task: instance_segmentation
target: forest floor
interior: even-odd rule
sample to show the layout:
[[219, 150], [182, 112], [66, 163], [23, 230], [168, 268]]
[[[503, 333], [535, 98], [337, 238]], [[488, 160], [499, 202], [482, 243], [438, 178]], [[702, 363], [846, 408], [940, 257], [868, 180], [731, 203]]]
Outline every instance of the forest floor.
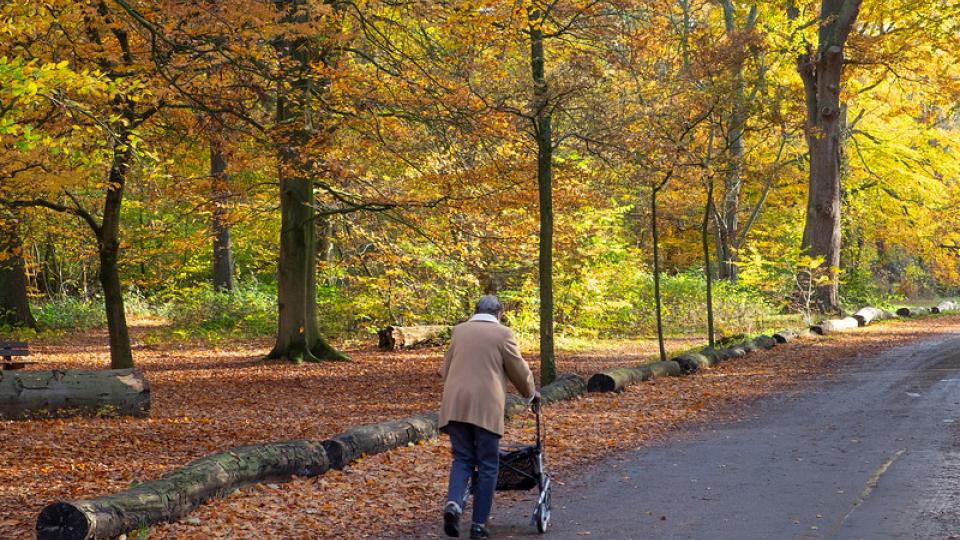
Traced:
[[[261, 339], [217, 347], [198, 344], [145, 344], [148, 327], [134, 328], [135, 358], [151, 383], [152, 407], [150, 419], [81, 418], [0, 423], [0, 538], [31, 537], [36, 517], [44, 505], [56, 500], [89, 498], [122, 490], [135, 481], [146, 481], [209, 453], [244, 444], [300, 438], [323, 439], [356, 425], [402, 417], [437, 407], [442, 387], [436, 373], [443, 352], [439, 349], [383, 354], [372, 349], [349, 351], [355, 362], [292, 366], [258, 362], [272, 344]], [[960, 315], [889, 323], [864, 329], [838, 338], [804, 341], [753, 354], [690, 377], [660, 379], [632, 387], [622, 394], [591, 395], [546, 409], [549, 468], [559, 482], [598, 458], [642, 446], [676, 433], [679, 427], [738, 417], [752, 400], [773, 394], [797, 391], [830, 377], [829, 366], [945, 332], [960, 332]], [[441, 534], [437, 520], [445, 487], [449, 455], [446, 440], [440, 439], [366, 458], [342, 471], [332, 471], [318, 478], [253, 486], [201, 507], [178, 523], [154, 526], [150, 538], [216, 538], [433, 537]], [[110, 363], [102, 331], [34, 341], [36, 369], [66, 368], [99, 369]], [[608, 367], [636, 364], [655, 355], [656, 341], [642, 341], [633, 345], [559, 355], [559, 369], [587, 375]], [[534, 436], [531, 417], [510, 421], [504, 441], [527, 442]], [[672, 339], [669, 349], [680, 350], [697, 345], [696, 339]], [[519, 494], [497, 500], [532, 496]]]

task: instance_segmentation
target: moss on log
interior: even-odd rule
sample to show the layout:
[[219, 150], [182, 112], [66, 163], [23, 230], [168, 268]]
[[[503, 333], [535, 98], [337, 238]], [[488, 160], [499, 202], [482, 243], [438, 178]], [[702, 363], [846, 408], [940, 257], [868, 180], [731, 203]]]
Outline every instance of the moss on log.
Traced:
[[632, 384], [664, 376], [679, 376], [683, 374], [679, 364], [674, 361], [660, 361], [629, 368], [617, 368], [608, 370], [592, 375], [587, 384], [587, 392], [608, 392], [621, 391]]
[[680, 368], [683, 374], [692, 374], [704, 368], [711, 367], [717, 363], [707, 356], [700, 353], [690, 352], [678, 356], [672, 359], [680, 366]]
[[766, 335], [762, 335], [757, 337], [753, 340], [754, 345], [760, 348], [767, 350], [771, 349], [777, 346], [778, 342], [773, 336]]
[[[204, 502], [230, 493], [239, 487], [260, 482], [282, 482], [297, 476], [317, 476], [332, 468], [340, 468], [364, 454], [371, 455], [437, 436], [438, 416], [435, 411], [398, 420], [371, 424], [352, 429], [325, 441], [311, 441], [301, 440], [245, 446], [201, 458], [158, 479], [139, 484], [122, 492], [89, 500], [57, 502], [46, 507], [37, 518], [37, 539], [87, 540], [113, 538], [130, 531], [161, 522], [179, 519]], [[582, 395], [586, 388], [584, 378], [574, 374], [566, 374], [540, 390], [544, 405]], [[527, 409], [526, 401], [515, 395], [509, 395], [507, 415], [511, 413], [510, 404]]]
[[119, 493], [88, 500], [58, 502], [45, 507], [37, 519], [36, 532], [38, 540], [82, 540], [114, 538], [129, 531], [163, 521], [173, 521], [186, 515], [199, 505], [216, 497], [221, 497], [240, 487], [254, 483], [287, 480], [294, 476], [316, 476], [328, 470], [327, 456], [321, 443], [313, 441], [296, 440], [284, 442], [245, 446], [201, 458], [156, 480], [146, 482]]
[[0, 419], [14, 420], [76, 416], [127, 416], [144, 417], [149, 415], [150, 403], [150, 387], [140, 371], [129, 369], [116, 370], [84, 371], [77, 370], [27, 371], [0, 371]]
[[391, 326], [378, 331], [378, 349], [385, 351], [391, 351], [421, 347], [442, 345], [450, 340], [452, 327], [447, 325], [427, 325], [425, 326], [409, 326], [405, 327]]

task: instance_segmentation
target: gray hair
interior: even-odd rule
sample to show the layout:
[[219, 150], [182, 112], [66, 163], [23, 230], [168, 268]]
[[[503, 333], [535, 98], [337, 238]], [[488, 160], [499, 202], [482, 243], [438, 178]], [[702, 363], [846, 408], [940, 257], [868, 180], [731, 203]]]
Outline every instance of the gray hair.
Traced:
[[488, 314], [498, 316], [503, 312], [503, 305], [497, 297], [493, 295], [485, 295], [476, 303], [475, 313], [480, 314]]

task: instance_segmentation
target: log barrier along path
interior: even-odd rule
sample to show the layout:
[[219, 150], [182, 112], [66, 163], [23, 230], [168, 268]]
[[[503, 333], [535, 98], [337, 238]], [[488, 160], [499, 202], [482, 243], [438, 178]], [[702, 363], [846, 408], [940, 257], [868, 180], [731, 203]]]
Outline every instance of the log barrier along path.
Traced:
[[[799, 395], [783, 394], [763, 399], [750, 407], [751, 416], [736, 422], [709, 426], [668, 443], [607, 459], [566, 482], [555, 494], [551, 539], [614, 538], [622, 539], [659, 538], [948, 538], [960, 531], [960, 333], [945, 334], [828, 368], [836, 377], [818, 377]], [[495, 513], [494, 530], [498, 537], [535, 538], [537, 531], [525, 525], [530, 505], [521, 503]]]

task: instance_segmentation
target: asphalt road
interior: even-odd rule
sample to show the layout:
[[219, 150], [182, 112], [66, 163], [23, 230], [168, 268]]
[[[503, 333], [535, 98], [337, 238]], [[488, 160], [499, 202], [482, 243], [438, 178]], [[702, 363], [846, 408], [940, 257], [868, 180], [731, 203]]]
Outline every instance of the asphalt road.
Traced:
[[[557, 487], [553, 495], [553, 516], [547, 536], [551, 539], [582, 538], [627, 539], [677, 538], [730, 539], [830, 538], [845, 539], [960, 538], [960, 333], [914, 343], [841, 368], [831, 382], [812, 384], [807, 391], [765, 399], [750, 407], [752, 415], [743, 420], [692, 433], [657, 447], [642, 449], [601, 462]], [[497, 538], [533, 538], [539, 536], [529, 524], [530, 503], [517, 503], [511, 508], [496, 508], [492, 529]]]

